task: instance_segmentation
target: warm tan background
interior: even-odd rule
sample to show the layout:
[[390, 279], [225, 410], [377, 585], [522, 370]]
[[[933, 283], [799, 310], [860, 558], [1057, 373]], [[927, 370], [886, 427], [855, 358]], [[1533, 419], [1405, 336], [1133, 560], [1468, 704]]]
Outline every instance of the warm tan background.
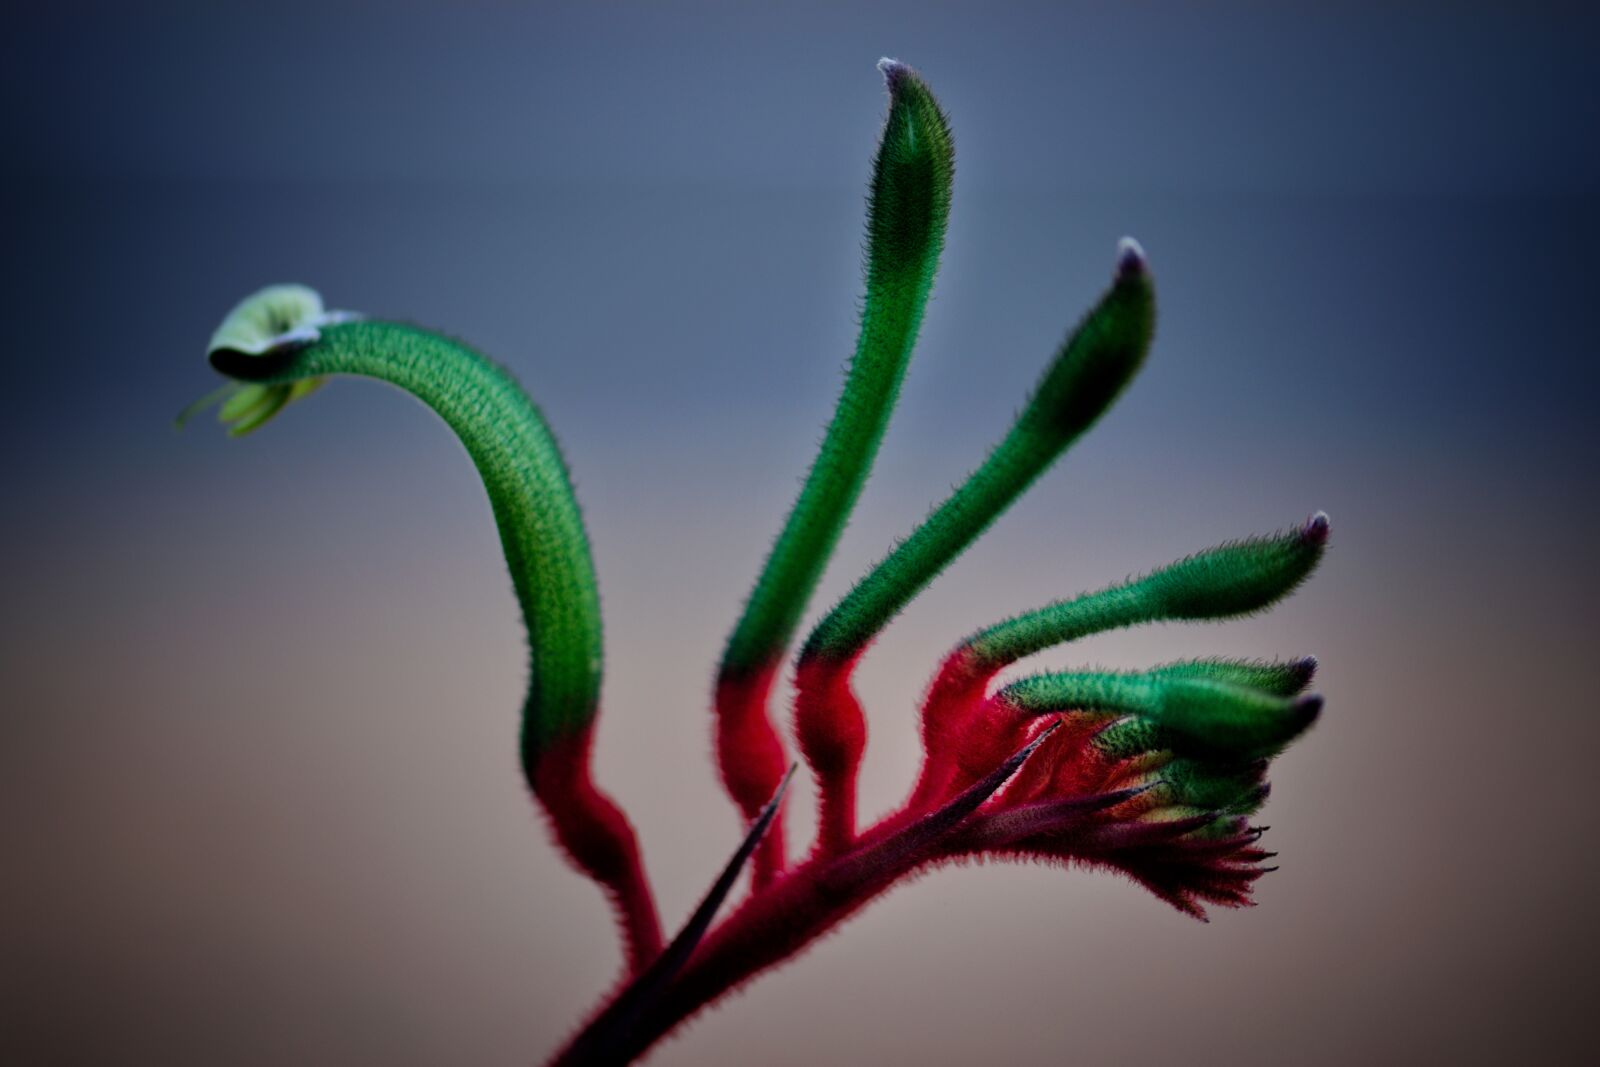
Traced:
[[[894, 804], [916, 765], [913, 703], [938, 653], [971, 627], [1216, 542], [1331, 511], [1334, 550], [1312, 586], [1269, 618], [1112, 635], [1039, 662], [1135, 665], [1192, 653], [1321, 656], [1325, 720], [1278, 764], [1265, 817], [1282, 863], [1253, 909], [1200, 926], [1111, 878], [1007, 867], [946, 871], [904, 888], [659, 1051], [658, 1064], [1582, 1062], [1595, 986], [1595, 577], [1593, 256], [1600, 230], [1591, 19], [1557, 13], [1273, 15], [1265, 7], [955, 12], [510, 11], [486, 5], [465, 12], [273, 11], [127, 17], [30, 13], [2, 43], [8, 233], [0, 622], [0, 1060], [13, 1063], [526, 1064], [553, 1047], [618, 966], [604, 908], [546, 845], [513, 758], [522, 669], [519, 629], [480, 489], [445, 431], [401, 395], [342, 382], [240, 444], [205, 426], [175, 436], [167, 415], [210, 383], [199, 353], [231, 301], [265, 281], [305, 280], [343, 305], [455, 330], [509, 362], [546, 406], [574, 464], [602, 575], [609, 662], [598, 774], [633, 811], [669, 922], [689, 909], [740, 832], [710, 772], [706, 695], [711, 664], [826, 417], [852, 339], [862, 184], [883, 99], [871, 63], [885, 51], [921, 66], [952, 113], [962, 158], [949, 251], [902, 409], [819, 602], [833, 598], [982, 455], [1061, 332], [1102, 285], [1119, 234], [1143, 239], [1162, 288], [1162, 335], [1145, 377], [1105, 424], [884, 637], [861, 676], [872, 714], [865, 811]], [[803, 838], [810, 816], [803, 788], [790, 833]]]

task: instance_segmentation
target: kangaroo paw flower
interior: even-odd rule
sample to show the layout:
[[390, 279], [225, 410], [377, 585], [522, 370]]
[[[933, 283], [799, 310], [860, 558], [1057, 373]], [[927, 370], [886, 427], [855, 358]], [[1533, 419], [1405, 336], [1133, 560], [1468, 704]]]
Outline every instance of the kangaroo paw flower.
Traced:
[[[541, 412], [508, 372], [461, 343], [415, 327], [330, 311], [303, 285], [262, 289], [231, 311], [210, 341], [208, 360], [229, 382], [178, 417], [214, 405], [233, 436], [251, 432], [335, 374], [379, 379], [412, 393], [439, 415], [464, 444], [489, 497], [529, 641], [529, 684], [522, 710], [520, 749], [524, 776], [571, 865], [602, 888], [618, 919], [628, 971], [554, 1062], [622, 1064], [762, 972], [792, 958], [908, 877], [947, 862], [1009, 860], [1105, 870], [1128, 877], [1180, 911], [1203, 920], [1210, 908], [1247, 906], [1274, 853], [1260, 846], [1267, 828], [1250, 822], [1268, 798], [1270, 762], [1319, 720], [1323, 698], [1307, 690], [1318, 667], [1316, 659], [1193, 658], [1131, 671], [1061, 669], [1004, 679], [1020, 659], [1110, 630], [1147, 623], [1227, 620], [1263, 611], [1291, 593], [1316, 569], [1328, 546], [1330, 523], [1321, 511], [1282, 532], [1218, 545], [1135, 578], [1014, 615], [972, 633], [939, 662], [920, 708], [924, 764], [906, 803], [874, 824], [858, 827], [856, 788], [869, 722], [851, 679], [880, 632], [1112, 408], [1150, 358], [1157, 308], [1149, 258], [1134, 239], [1119, 242], [1106, 288], [1064, 338], [1010, 426], [961, 484], [820, 618], [791, 660], [795, 634], [870, 472], [901, 388], [943, 251], [955, 166], [948, 120], [925, 81], [904, 62], [880, 61], [889, 100], [868, 194], [865, 288], [858, 342], [821, 446], [723, 650], [713, 688], [716, 770], [747, 825], [743, 841], [678, 934], [666, 945], [631, 822], [593, 780], [590, 760], [604, 667], [600, 603], [588, 538], [565, 461]], [[811, 851], [790, 864], [783, 839], [783, 803], [794, 769], [769, 708], [774, 683], [793, 664], [795, 740], [818, 785], [818, 837]], [[730, 902], [745, 866], [752, 870], [748, 894]]]

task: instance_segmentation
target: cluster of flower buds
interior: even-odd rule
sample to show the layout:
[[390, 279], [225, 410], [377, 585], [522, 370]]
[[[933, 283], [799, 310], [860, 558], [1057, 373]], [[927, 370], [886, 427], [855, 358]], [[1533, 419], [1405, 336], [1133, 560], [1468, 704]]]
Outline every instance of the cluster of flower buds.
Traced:
[[1316, 564], [1328, 536], [1327, 518], [1320, 514], [1288, 534], [1222, 546], [1131, 582], [1018, 617], [975, 635], [953, 653], [929, 694], [931, 748], [920, 794], [925, 803], [974, 778], [1047, 722], [1059, 724], [1007, 785], [946, 846], [950, 857], [1005, 856], [1103, 866], [1121, 870], [1184, 912], [1203, 918], [1205, 903], [1236, 906], [1249, 902], [1249, 889], [1271, 854], [1254, 846], [1264, 829], [1248, 822], [1267, 797], [1267, 763], [1315, 722], [1323, 701], [1304, 692], [1317, 666], [1311, 657], [1281, 663], [1208, 658], [1182, 661], [1141, 672], [1077, 671], [1034, 675], [984, 693], [998, 670], [1043, 643], [1148, 619], [1222, 618], [1259, 610], [1294, 588]]

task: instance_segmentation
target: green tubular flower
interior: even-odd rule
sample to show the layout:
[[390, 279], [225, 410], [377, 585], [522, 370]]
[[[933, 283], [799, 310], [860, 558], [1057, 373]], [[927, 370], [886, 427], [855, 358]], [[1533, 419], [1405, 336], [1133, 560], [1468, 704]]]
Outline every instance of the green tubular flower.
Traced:
[[[771, 687], [803, 613], [870, 472], [906, 371], [938, 266], [948, 219], [954, 169], [954, 147], [944, 114], [925, 82], [905, 64], [886, 58], [879, 63], [891, 100], [874, 164], [868, 204], [865, 289], [858, 340], [841, 394], [813, 464], [725, 647], [715, 680], [716, 758], [725, 785], [746, 819], [754, 819], [774, 790], [786, 764], [785, 746], [767, 710]], [[784, 829], [781, 811], [754, 859], [756, 884], [767, 883], [784, 863]]]
[[564, 462], [542, 415], [508, 372], [459, 342], [404, 324], [364, 320], [348, 313], [323, 311], [320, 296], [303, 286], [274, 286], [250, 297], [231, 313], [213, 338], [208, 358], [216, 369], [243, 384], [224, 404], [224, 414], [244, 421], [244, 432], [260, 425], [285, 404], [335, 373], [377, 378], [410, 392], [442, 417], [465, 446], [489, 494], [513, 583], [528, 628], [532, 673], [524, 721], [524, 755], [529, 768], [541, 746], [586, 727], [598, 706], [601, 671], [601, 625], [597, 590], [587, 539]]
[[1323, 703], [1317, 695], [1290, 697], [1228, 681], [1182, 676], [1169, 669], [1144, 673], [1072, 672], [1038, 675], [1010, 684], [997, 694], [996, 701], [1025, 717], [1045, 716], [1071, 710], [1134, 716], [1159, 728], [1177, 752], [1244, 761], [1274, 754], [1307, 729], [1315, 719]]
[[[866, 288], [858, 342], [842, 394], [815, 461], [727, 645], [720, 673], [726, 676], [752, 670], [784, 653], [870, 471], [904, 377], [938, 266], [948, 218], [954, 172], [954, 146], [944, 114], [924, 81], [906, 65], [886, 58], [879, 63], [892, 99], [875, 163], [868, 203]], [[758, 793], [761, 801], [772, 791], [769, 783]]]
[[1234, 618], [1262, 610], [1291, 593], [1310, 574], [1324, 554], [1329, 534], [1329, 517], [1320, 511], [1296, 529], [1266, 537], [1250, 538], [1209, 549], [1159, 569], [1143, 577], [1013, 617], [974, 634], [963, 645], [988, 670], [995, 671], [1025, 656], [1096, 633], [1154, 621], [1205, 620]]
[[329, 375], [351, 375], [383, 380], [412, 394], [442, 418], [465, 447], [485, 486], [528, 635], [530, 678], [522, 715], [521, 756], [527, 783], [548, 814], [557, 840], [578, 868], [606, 889], [622, 929], [631, 973], [640, 973], [661, 950], [659, 921], [634, 834], [623, 812], [591, 781], [590, 749], [602, 678], [601, 615], [589, 544], [564, 460], [542, 415], [510, 373], [460, 342], [412, 326], [325, 312], [317, 293], [299, 286], [279, 286], [260, 292], [236, 308], [215, 335], [208, 355], [214, 369], [244, 384], [224, 404], [224, 416], [236, 416], [235, 434], [257, 427], [289, 401]]

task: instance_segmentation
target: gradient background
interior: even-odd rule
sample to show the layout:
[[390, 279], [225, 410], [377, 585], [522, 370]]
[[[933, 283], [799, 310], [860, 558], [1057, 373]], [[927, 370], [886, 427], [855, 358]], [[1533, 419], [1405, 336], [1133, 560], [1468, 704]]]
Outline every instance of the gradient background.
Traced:
[[[904, 888], [659, 1051], [657, 1063], [1275, 1063], [1580, 1061], [1592, 1026], [1596, 935], [1595, 648], [1595, 249], [1600, 246], [1600, 20], [1575, 8], [1204, 5], [540, 8], [317, 4], [129, 14], [68, 4], [11, 12], [1, 48], [6, 320], [0, 621], [0, 1058], [12, 1063], [525, 1064], [556, 1044], [618, 967], [606, 910], [546, 843], [517, 774], [514, 739], [524, 673], [520, 631], [482, 491], [445, 429], [396, 391], [341, 381], [240, 443], [203, 424], [175, 434], [170, 414], [212, 385], [202, 348], [226, 309], [262, 283], [303, 280], [342, 306], [455, 331], [511, 365], [549, 413], [577, 475], [605, 595], [609, 668], [597, 774], [632, 810], [669, 924], [690, 908], [740, 833], [709, 767], [709, 670], [827, 417], [853, 339], [863, 192], [885, 98], [872, 62], [887, 52], [921, 68], [952, 115], [961, 160], [947, 253], [899, 414], [813, 612], [827, 605], [983, 454], [1068, 326], [1103, 286], [1123, 232], [1149, 249], [1164, 313], [1146, 374], [1113, 414], [885, 635], [860, 678], [872, 717], [863, 811], [892, 806], [916, 767], [913, 704], [939, 652], [973, 626], [1327, 508], [1335, 546], [1315, 582], [1271, 616], [1219, 627], [1149, 627], [1040, 657], [1040, 665], [1138, 665], [1187, 654], [1320, 655], [1329, 710], [1314, 733], [1278, 762], [1265, 819], [1284, 868], [1260, 886], [1260, 907], [1197, 925], [1114, 879], [1011, 866], [945, 871]], [[790, 834], [807, 833], [810, 798], [799, 790]]]

